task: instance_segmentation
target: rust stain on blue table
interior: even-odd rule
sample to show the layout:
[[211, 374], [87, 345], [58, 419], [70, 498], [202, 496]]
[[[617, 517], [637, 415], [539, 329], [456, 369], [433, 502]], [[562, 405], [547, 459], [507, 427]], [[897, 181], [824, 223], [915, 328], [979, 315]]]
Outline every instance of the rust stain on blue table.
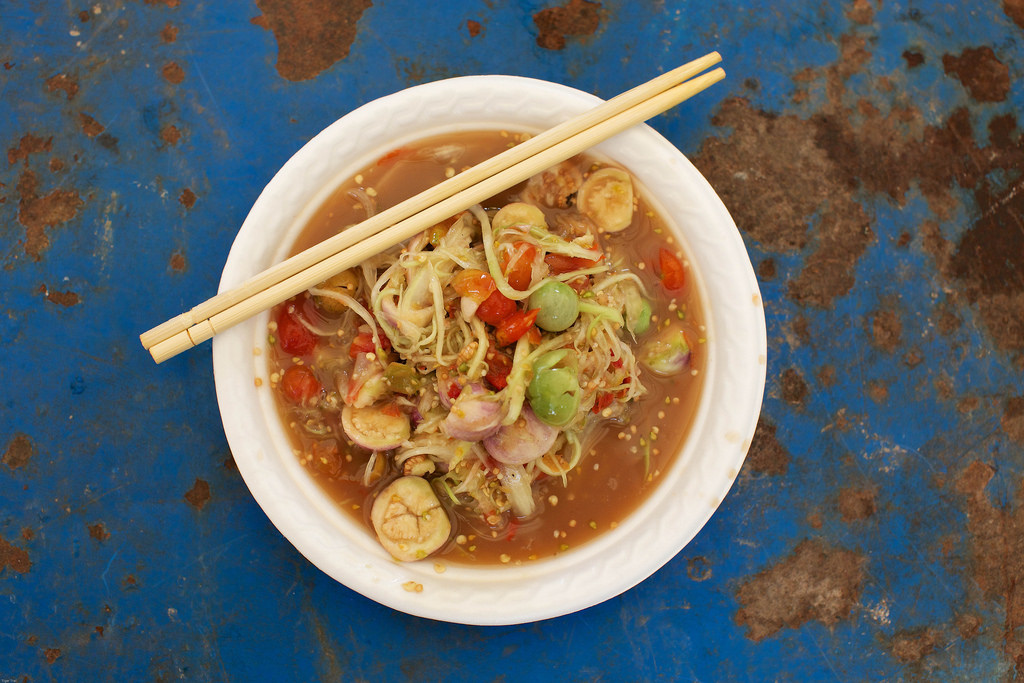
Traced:
[[[1024, 321], [1024, 144], [1021, 137], [1024, 2], [1012, 0], [981, 5], [916, 1], [729, 3], [547, 1], [419, 3], [309, 0], [214, 3], [192, 0], [9, 1], [0, 6], [0, 146], [0, 262], [3, 266], [0, 461], [0, 680], [513, 680], [1014, 680], [1024, 669]], [[282, 539], [252, 500], [232, 463], [218, 420], [208, 346], [156, 367], [137, 343], [137, 334], [212, 294], [236, 228], [274, 171], [318, 130], [362, 103], [419, 82], [471, 73], [510, 73], [559, 81], [607, 97], [713, 48], [724, 53], [728, 80], [652, 123], [711, 180], [737, 221], [762, 285], [769, 326], [769, 380], [763, 414], [746, 464], [726, 501], [702, 533], [656, 576], [623, 595], [579, 614], [531, 625], [485, 629], [427, 622], [377, 606], [323, 576]]]

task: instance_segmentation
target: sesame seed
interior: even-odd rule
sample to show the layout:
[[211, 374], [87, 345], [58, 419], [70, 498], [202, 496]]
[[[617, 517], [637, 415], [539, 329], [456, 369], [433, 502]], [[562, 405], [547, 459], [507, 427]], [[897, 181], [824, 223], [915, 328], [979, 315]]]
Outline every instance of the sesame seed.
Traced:
[[370, 187], [365, 190], [367, 195], [371, 197], [376, 197], [377, 193], [375, 189], [371, 187]]
[[450, 178], [454, 176], [455, 174], [455, 169], [452, 167], [447, 167], [444, 173], [446, 178]]
[[354, 182], [358, 184], [360, 184], [363, 182], [364, 178], [362, 174], [357, 174], [354, 178]]
[[258, 387], [262, 386], [263, 382], [262, 378], [258, 377], [257, 376], [254, 380], [254, 383], [257, 388]]
[[446, 566], [440, 563], [434, 563], [434, 568], [435, 572], [440, 574], [445, 572], [446, 570]]
[[556, 495], [553, 495], [549, 496], [548, 501], [550, 505], [555, 506], [558, 504], [558, 499]]
[[504, 553], [499, 556], [500, 561], [503, 563], [507, 563], [511, 561], [511, 559], [510, 555]]

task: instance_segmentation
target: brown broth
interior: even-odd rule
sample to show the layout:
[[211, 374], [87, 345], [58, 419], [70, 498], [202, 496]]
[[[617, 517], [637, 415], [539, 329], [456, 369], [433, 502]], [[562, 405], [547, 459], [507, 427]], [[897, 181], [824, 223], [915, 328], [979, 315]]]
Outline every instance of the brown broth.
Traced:
[[[628, 424], [601, 421], [580, 464], [567, 476], [566, 485], [557, 477], [534, 483], [538, 513], [495, 532], [480, 521], [475, 525], [452, 513], [453, 531], [449, 542], [431, 558], [456, 563], [520, 563], [563, 553], [616, 526], [637, 507], [657, 485], [681, 445], [696, 412], [705, 364], [704, 330], [696, 289], [691, 281], [670, 297], [656, 276], [660, 246], [683, 256], [668, 230], [639, 192], [633, 227], [621, 233], [602, 236], [603, 247], [624, 261], [642, 280], [652, 298], [654, 321], [682, 321], [693, 351], [691, 371], [666, 380], [645, 371], [643, 381], [648, 393], [630, 406]], [[428, 138], [384, 156], [343, 183], [315, 213], [294, 244], [294, 254], [367, 217], [364, 209], [349, 192], [356, 190], [371, 194], [379, 212], [521, 141], [526, 137], [499, 131], [476, 131]], [[275, 391], [277, 402], [297, 455], [318, 483], [343, 510], [365, 523], [370, 532], [369, 511], [375, 492], [398, 474], [390, 466], [381, 483], [365, 488], [359, 479], [370, 452], [343, 443], [337, 457], [323, 457], [319, 452], [310, 457], [314, 439], [296, 426], [288, 403]], [[428, 151], [443, 145], [457, 145], [461, 151], [457, 160], [439, 164]], [[271, 367], [282, 369], [293, 363], [292, 357], [271, 344]], [[519, 186], [484, 203], [485, 208], [503, 206], [516, 196]], [[315, 323], [322, 319], [310, 299], [298, 302], [303, 314]], [[339, 355], [347, 353], [350, 335], [330, 341]], [[576, 158], [584, 170], [593, 164], [587, 156]]]

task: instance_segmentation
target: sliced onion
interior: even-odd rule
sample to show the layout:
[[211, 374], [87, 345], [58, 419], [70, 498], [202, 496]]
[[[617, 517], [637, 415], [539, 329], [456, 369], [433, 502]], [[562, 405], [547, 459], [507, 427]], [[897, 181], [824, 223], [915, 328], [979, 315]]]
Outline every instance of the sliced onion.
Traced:
[[491, 393], [478, 384], [470, 384], [463, 389], [459, 396], [451, 405], [449, 413], [444, 422], [446, 432], [452, 438], [468, 441], [478, 441], [494, 434], [499, 428], [503, 414], [500, 404]]
[[483, 440], [484, 447], [495, 460], [508, 465], [518, 465], [527, 463], [546, 454], [552, 447], [558, 434], [558, 429], [544, 423], [539, 420], [528, 405], [524, 404], [518, 420], [509, 425], [502, 426], [495, 434]]

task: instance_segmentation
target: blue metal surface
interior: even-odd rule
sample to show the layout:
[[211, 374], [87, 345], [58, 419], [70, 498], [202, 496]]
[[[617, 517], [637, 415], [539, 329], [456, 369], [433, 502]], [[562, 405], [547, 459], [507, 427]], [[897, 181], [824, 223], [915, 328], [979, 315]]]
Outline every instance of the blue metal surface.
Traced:
[[[706, 3], [549, 1], [420, 3], [379, 1], [3, 0], [0, 4], [0, 176], [1, 341], [0, 386], [0, 680], [695, 680], [1015, 680], [1024, 670], [1024, 246], [1021, 130], [1024, 4], [873, 0]], [[484, 629], [430, 622], [389, 611], [338, 585], [307, 563], [270, 525], [234, 469], [218, 419], [208, 345], [157, 367], [138, 343], [137, 334], [212, 294], [237, 226], [274, 170], [322, 127], [365, 101], [419, 82], [472, 73], [511, 73], [555, 80], [607, 97], [711, 49], [724, 53], [727, 81], [652, 123], [706, 173], [736, 218], [762, 282], [769, 327], [769, 383], [759, 432], [736, 486], [706, 528], [674, 561], [632, 591], [582, 613], [532, 625]]]

